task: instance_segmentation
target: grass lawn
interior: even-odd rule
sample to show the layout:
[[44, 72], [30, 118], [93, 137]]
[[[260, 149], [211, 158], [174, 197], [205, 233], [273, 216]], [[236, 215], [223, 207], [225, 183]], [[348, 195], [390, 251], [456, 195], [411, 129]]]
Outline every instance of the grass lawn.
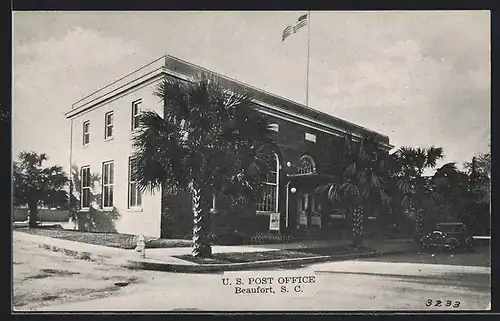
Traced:
[[213, 254], [212, 258], [197, 258], [190, 255], [180, 255], [175, 257], [198, 264], [217, 264], [240, 263], [261, 261], [287, 259], [303, 258], [320, 256], [337, 255], [356, 253], [367, 253], [374, 250], [367, 248], [360, 248], [356, 250], [350, 247], [342, 246], [344, 247], [334, 247], [288, 250], [276, 250], [260, 252], [230, 253], [217, 253]]
[[[42, 228], [15, 228], [16, 231], [49, 237], [91, 244], [124, 249], [134, 249], [136, 246], [136, 236], [130, 234], [108, 233], [86, 232], [59, 229], [55, 228]], [[160, 239], [146, 238], [146, 248], [161, 248], [184, 247], [192, 247], [192, 240], [164, 239]]]

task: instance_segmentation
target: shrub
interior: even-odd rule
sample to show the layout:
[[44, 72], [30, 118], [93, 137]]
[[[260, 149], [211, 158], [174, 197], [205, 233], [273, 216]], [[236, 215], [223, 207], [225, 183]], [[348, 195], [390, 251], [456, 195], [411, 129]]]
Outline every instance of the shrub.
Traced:
[[167, 248], [186, 247], [190, 247], [194, 244], [192, 244], [192, 240], [188, 239], [158, 239], [154, 239], [146, 240], [146, 248]]
[[120, 214], [115, 207], [110, 211], [105, 211], [95, 208], [91, 206], [89, 211], [82, 211], [76, 212], [76, 217], [79, 230], [85, 232], [107, 232], [116, 233], [115, 225], [115, 221], [120, 218]]
[[257, 234], [252, 237], [251, 236], [250, 243], [253, 244], [268, 244], [285, 243], [289, 243], [293, 240], [293, 236], [288, 235], [284, 235], [272, 233], [257, 233]]
[[244, 245], [249, 243], [249, 239], [245, 233], [239, 230], [233, 229], [234, 230], [227, 229], [217, 232], [213, 232], [209, 234], [208, 238], [211, 243], [219, 245]]

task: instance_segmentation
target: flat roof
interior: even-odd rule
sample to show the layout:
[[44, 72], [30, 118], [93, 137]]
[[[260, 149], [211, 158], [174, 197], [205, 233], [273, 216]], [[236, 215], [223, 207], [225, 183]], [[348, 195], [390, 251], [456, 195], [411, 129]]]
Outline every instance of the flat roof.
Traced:
[[163, 73], [168, 74], [172, 73], [190, 77], [198, 78], [203, 73], [217, 77], [223, 85], [242, 91], [247, 91], [256, 99], [275, 106], [284, 108], [295, 113], [309, 116], [317, 121], [324, 122], [343, 129], [347, 131], [359, 134], [368, 133], [373, 134], [385, 144], [392, 148], [395, 146], [390, 145], [388, 136], [318, 110], [305, 105], [271, 93], [229, 77], [207, 69], [173, 56], [166, 54], [132, 72], [86, 96], [74, 103], [70, 111], [65, 114], [68, 118], [70, 114], [74, 114], [77, 110], [90, 108], [98, 102], [102, 98], [112, 93], [116, 93], [127, 90], [123, 88], [137, 80], [155, 74]]

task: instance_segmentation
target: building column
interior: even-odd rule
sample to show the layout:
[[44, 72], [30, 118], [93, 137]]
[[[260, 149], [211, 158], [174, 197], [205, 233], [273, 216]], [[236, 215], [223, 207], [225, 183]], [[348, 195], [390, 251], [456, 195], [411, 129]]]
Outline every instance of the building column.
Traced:
[[292, 191], [293, 185], [290, 185], [290, 188], [288, 202], [288, 232], [292, 232], [297, 230], [298, 220], [299, 219], [297, 205], [298, 207], [298, 199], [297, 195], [298, 195], [295, 188], [295, 193], [292, 193]]
[[307, 195], [306, 212], [307, 226], [306, 224], [307, 229], [310, 229], [312, 224], [312, 197], [311, 193], [308, 193]]

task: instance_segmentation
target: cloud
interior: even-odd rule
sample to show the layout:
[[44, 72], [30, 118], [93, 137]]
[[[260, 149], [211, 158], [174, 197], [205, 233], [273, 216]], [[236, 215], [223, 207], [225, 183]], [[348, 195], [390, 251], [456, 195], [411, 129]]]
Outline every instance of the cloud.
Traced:
[[[464, 40], [456, 29], [444, 37], [415, 34], [412, 38], [399, 40], [379, 45], [378, 49], [371, 50], [368, 58], [350, 61], [319, 72], [319, 83], [327, 84], [320, 90], [318, 88], [315, 94], [321, 98], [313, 102], [324, 111], [389, 135], [392, 143], [398, 146], [402, 145], [427, 147], [431, 145], [442, 146], [447, 157], [445, 161], [461, 161], [471, 158], [472, 154], [486, 150], [489, 139], [490, 113], [490, 73], [489, 50], [486, 38], [474, 39], [468, 42], [471, 32], [467, 33]], [[442, 45], [435, 49], [441, 40]]]
[[450, 65], [443, 62], [439, 62], [423, 56], [419, 44], [413, 40], [409, 39], [395, 43], [391, 46], [374, 53], [370, 60], [362, 60], [352, 65], [342, 66], [329, 74], [333, 79], [333, 86], [324, 86], [324, 93], [333, 104], [329, 107], [333, 111], [347, 107], [352, 108], [368, 107], [375, 108], [390, 108], [404, 107], [408, 105], [425, 104], [429, 94], [433, 94], [442, 77], [450, 72]]
[[[394, 145], [425, 146], [433, 144], [443, 147], [450, 161], [469, 160], [473, 153], [484, 150], [489, 140], [490, 108], [490, 86], [489, 13], [475, 11], [445, 12], [420, 12], [312, 12], [311, 17], [309, 103], [312, 107], [389, 135]], [[282, 43], [280, 33], [284, 26], [297, 17], [295, 12], [271, 13], [172, 13], [156, 12], [155, 13], [65, 13], [28, 15], [14, 19], [18, 23], [14, 31], [14, 146], [46, 146], [48, 141], [60, 146], [64, 142], [61, 138], [69, 126], [63, 115], [74, 101], [166, 52], [293, 100], [304, 102], [306, 90], [307, 32], [299, 33]], [[52, 130], [54, 123], [62, 129]]]
[[[72, 29], [61, 39], [51, 38], [45, 41], [37, 41], [25, 43], [21, 43], [14, 47], [14, 56], [16, 68], [14, 86], [24, 88], [28, 85], [37, 85], [46, 84], [48, 80], [61, 79], [69, 76], [77, 79], [82, 74], [88, 73], [90, 69], [97, 70], [104, 66], [115, 65], [125, 57], [138, 54], [142, 51], [134, 42], [126, 41], [116, 37], [109, 37], [103, 36], [94, 31], [77, 27]], [[73, 84], [79, 83], [76, 80]]]
[[[49, 153], [55, 163], [65, 164], [68, 151], [60, 148], [60, 136], [69, 137], [69, 125], [63, 114], [70, 109], [72, 103], [119, 75], [111, 74], [112, 68], [105, 68], [125, 63], [136, 56], [143, 54], [139, 46], [134, 41], [125, 41], [118, 37], [111, 37], [92, 30], [78, 27], [69, 30], [61, 39], [51, 38], [45, 40], [19, 41], [14, 32], [13, 53], [13, 141], [15, 151], [33, 149], [34, 146], [47, 146], [48, 150], [39, 151]], [[52, 140], [54, 144], [46, 144]]]

